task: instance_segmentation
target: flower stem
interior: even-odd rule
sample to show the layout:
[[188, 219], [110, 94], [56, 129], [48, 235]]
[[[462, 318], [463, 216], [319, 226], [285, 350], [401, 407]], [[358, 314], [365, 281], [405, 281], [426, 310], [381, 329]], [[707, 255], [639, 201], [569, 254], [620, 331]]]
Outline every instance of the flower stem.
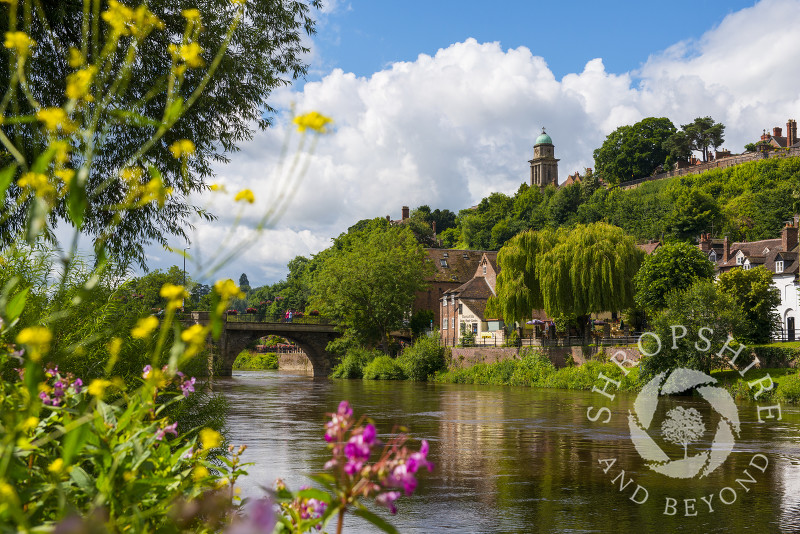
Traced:
[[338, 514], [338, 518], [336, 534], [340, 534], [342, 533], [345, 511], [345, 507], [341, 507]]

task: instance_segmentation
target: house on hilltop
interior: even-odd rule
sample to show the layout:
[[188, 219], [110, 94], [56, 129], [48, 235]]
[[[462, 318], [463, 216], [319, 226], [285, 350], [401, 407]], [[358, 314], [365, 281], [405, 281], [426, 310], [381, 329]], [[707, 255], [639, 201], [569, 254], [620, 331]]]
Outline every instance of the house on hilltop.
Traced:
[[715, 266], [717, 274], [737, 268], [748, 270], [761, 265], [773, 274], [772, 283], [781, 293], [781, 303], [777, 310], [781, 323], [781, 329], [773, 334], [780, 339], [792, 341], [798, 338], [796, 328], [800, 301], [798, 297], [800, 266], [798, 259], [798, 228], [800, 224], [800, 216], [795, 215], [793, 220], [785, 224], [780, 238], [746, 242], [729, 242], [727, 237], [723, 239], [713, 239], [707, 234], [702, 235], [698, 246]]
[[773, 127], [772, 136], [764, 130], [760, 139], [763, 145], [773, 148], [795, 148], [800, 147], [800, 141], [797, 136], [797, 125], [795, 119], [788, 119], [786, 127], [786, 136], [783, 136], [783, 132], [781, 127]]

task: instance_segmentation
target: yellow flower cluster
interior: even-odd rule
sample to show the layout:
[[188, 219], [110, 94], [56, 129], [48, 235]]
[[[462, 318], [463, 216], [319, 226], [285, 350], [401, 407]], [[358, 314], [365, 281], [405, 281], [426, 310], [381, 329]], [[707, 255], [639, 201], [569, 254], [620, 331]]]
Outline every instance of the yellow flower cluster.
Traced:
[[245, 201], [251, 204], [255, 203], [255, 198], [253, 192], [249, 189], [243, 189], [236, 194], [234, 198], [235, 202]]
[[102, 379], [94, 379], [90, 384], [87, 389], [88, 393], [93, 396], [97, 397], [101, 397], [105, 394], [105, 390], [113, 384], [110, 380]]
[[16, 338], [17, 343], [28, 346], [29, 351], [29, 355], [32, 360], [38, 362], [41, 358], [41, 356], [49, 351], [52, 338], [52, 334], [47, 327], [41, 326], [23, 328], [19, 333]]
[[110, 0], [108, 10], [101, 15], [102, 19], [111, 27], [112, 31], [115, 36], [125, 36], [132, 35], [138, 37], [142, 37], [154, 29], [164, 29], [164, 24], [143, 5], [138, 6], [135, 10], [115, 0]]
[[195, 144], [190, 140], [186, 139], [182, 139], [174, 142], [170, 145], [169, 149], [173, 155], [174, 158], [179, 159], [185, 155], [190, 155], [194, 154], [195, 150]]
[[81, 51], [74, 47], [70, 47], [68, 55], [68, 62], [71, 67], [77, 68], [83, 65], [85, 61], [85, 59]]
[[232, 298], [244, 298], [245, 294], [241, 291], [231, 279], [215, 281], [214, 290], [220, 296], [221, 300], [226, 301]]
[[114, 337], [106, 346], [107, 349], [113, 360], [118, 357], [122, 347], [122, 339], [118, 337]]
[[331, 118], [325, 116], [315, 111], [314, 111], [298, 116], [293, 119], [293, 121], [297, 126], [299, 132], [305, 132], [307, 128], [319, 133], [326, 133], [327, 131], [325, 127], [327, 124], [333, 122]]
[[66, 96], [70, 99], [92, 101], [93, 98], [90, 92], [92, 81], [97, 72], [97, 67], [93, 66], [86, 67], [71, 74], [67, 77], [67, 81]]
[[38, 425], [40, 420], [36, 417], [30, 416], [20, 425], [21, 429], [25, 432], [35, 429]]
[[195, 41], [181, 46], [178, 48], [178, 54], [188, 68], [196, 68], [201, 67], [205, 64], [201, 55], [204, 50]]
[[188, 346], [184, 353], [187, 358], [195, 355], [203, 348], [209, 329], [198, 324], [195, 324], [181, 332], [181, 338]]
[[62, 458], [56, 458], [48, 467], [48, 471], [54, 474], [58, 474], [62, 472], [64, 468], [64, 462]]
[[25, 32], [16, 31], [14, 32], [6, 32], [4, 45], [5, 47], [14, 51], [18, 57], [23, 58], [27, 56], [31, 48], [35, 46], [35, 41], [30, 38]]
[[37, 197], [45, 198], [56, 193], [54, 186], [50, 182], [47, 176], [41, 173], [34, 173], [28, 172], [21, 176], [17, 183], [18, 186], [23, 189], [31, 189]]
[[203, 449], [212, 449], [220, 446], [222, 441], [220, 433], [212, 429], [207, 428], [203, 428], [199, 434], [200, 439]]
[[199, 466], [194, 468], [192, 475], [193, 480], [197, 482], [209, 476], [209, 472], [207, 468], [203, 466]]
[[65, 111], [61, 108], [51, 107], [53, 108], [44, 108], [36, 112], [36, 118], [44, 124], [45, 128], [53, 132], [57, 132], [59, 129], [65, 134], [69, 134], [75, 130], [75, 125], [69, 118]]
[[167, 304], [168, 308], [175, 309], [181, 306], [184, 299], [188, 297], [188, 293], [183, 286], [165, 283], [160, 290], [160, 296], [166, 298], [168, 302]]
[[145, 318], [139, 319], [135, 327], [131, 331], [131, 335], [136, 339], [142, 339], [148, 336], [158, 327], [159, 323], [158, 319], [154, 316], [149, 316]]
[[216, 184], [211, 184], [209, 187], [211, 191], [215, 191], [226, 192], [226, 189], [224, 185]]
[[137, 193], [141, 195], [138, 205], [143, 206], [154, 200], [158, 202], [159, 206], [163, 207], [165, 201], [172, 193], [172, 188], [164, 187], [162, 180], [158, 177], [152, 179], [146, 184], [138, 189]]

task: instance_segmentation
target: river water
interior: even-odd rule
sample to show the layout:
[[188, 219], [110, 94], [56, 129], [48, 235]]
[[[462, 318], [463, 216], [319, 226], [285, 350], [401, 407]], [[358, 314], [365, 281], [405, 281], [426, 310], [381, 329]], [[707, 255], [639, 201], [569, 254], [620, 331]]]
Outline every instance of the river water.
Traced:
[[[680, 481], [652, 471], [638, 455], [631, 441], [627, 418], [636, 396], [619, 393], [612, 402], [597, 393], [512, 387], [348, 380], [321, 380], [278, 372], [235, 372], [232, 378], [220, 379], [215, 386], [230, 399], [229, 436], [233, 443], [249, 445], [243, 460], [254, 463], [241, 483], [245, 496], [263, 495], [259, 486], [270, 486], [281, 476], [293, 490], [310, 482], [304, 476], [321, 470], [329, 456], [323, 438], [327, 412], [334, 412], [340, 400], [349, 399], [357, 415], [369, 414], [384, 438], [396, 426], [405, 425], [414, 439], [428, 439], [435, 472], [423, 475], [415, 495], [397, 500], [399, 513], [390, 520], [404, 533], [451, 532], [800, 532], [800, 409], [783, 405], [782, 419], [757, 423], [757, 405], [740, 403], [741, 433], [727, 462], [706, 477]], [[663, 400], [664, 409], [676, 406], [695, 407], [705, 418], [714, 419], [709, 407], [698, 398], [682, 397]], [[609, 406], [612, 419], [606, 424], [587, 420], [588, 407]], [[348, 515], [345, 532], [374, 532], [374, 528]], [[715, 434], [713, 422], [698, 443], [691, 445], [696, 450], [708, 449]], [[682, 457], [683, 447], [663, 442], [663, 449], [673, 458]]]

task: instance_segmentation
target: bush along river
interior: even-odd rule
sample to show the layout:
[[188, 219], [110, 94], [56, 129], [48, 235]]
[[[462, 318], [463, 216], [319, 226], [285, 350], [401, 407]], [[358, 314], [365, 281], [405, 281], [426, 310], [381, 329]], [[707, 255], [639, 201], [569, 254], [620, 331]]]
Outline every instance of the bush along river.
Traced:
[[[324, 440], [325, 423], [340, 401], [347, 398], [357, 415], [370, 416], [384, 439], [400, 426], [408, 427], [414, 449], [420, 439], [428, 440], [435, 470], [422, 476], [415, 495], [397, 500], [398, 514], [390, 519], [401, 532], [747, 532], [800, 532], [800, 407], [784, 404], [780, 418], [758, 423], [758, 404], [738, 401], [739, 426], [731, 454], [714, 470], [682, 480], [653, 470], [632, 440], [630, 417], [643, 411], [635, 393], [614, 392], [612, 400], [602, 393], [519, 387], [360, 380], [321, 380], [274, 371], [235, 371], [232, 378], [219, 379], [216, 385], [230, 400], [228, 427], [230, 442], [249, 445], [242, 460], [254, 463], [241, 483], [244, 496], [258, 497], [280, 477], [293, 489], [311, 483], [305, 476], [321, 471], [330, 456]], [[690, 457], [721, 458], [720, 429], [728, 426], [713, 405], [698, 396], [661, 397], [648, 432], [669, 458], [679, 460]], [[345, 532], [374, 532], [374, 527], [353, 516], [346, 517]]]

